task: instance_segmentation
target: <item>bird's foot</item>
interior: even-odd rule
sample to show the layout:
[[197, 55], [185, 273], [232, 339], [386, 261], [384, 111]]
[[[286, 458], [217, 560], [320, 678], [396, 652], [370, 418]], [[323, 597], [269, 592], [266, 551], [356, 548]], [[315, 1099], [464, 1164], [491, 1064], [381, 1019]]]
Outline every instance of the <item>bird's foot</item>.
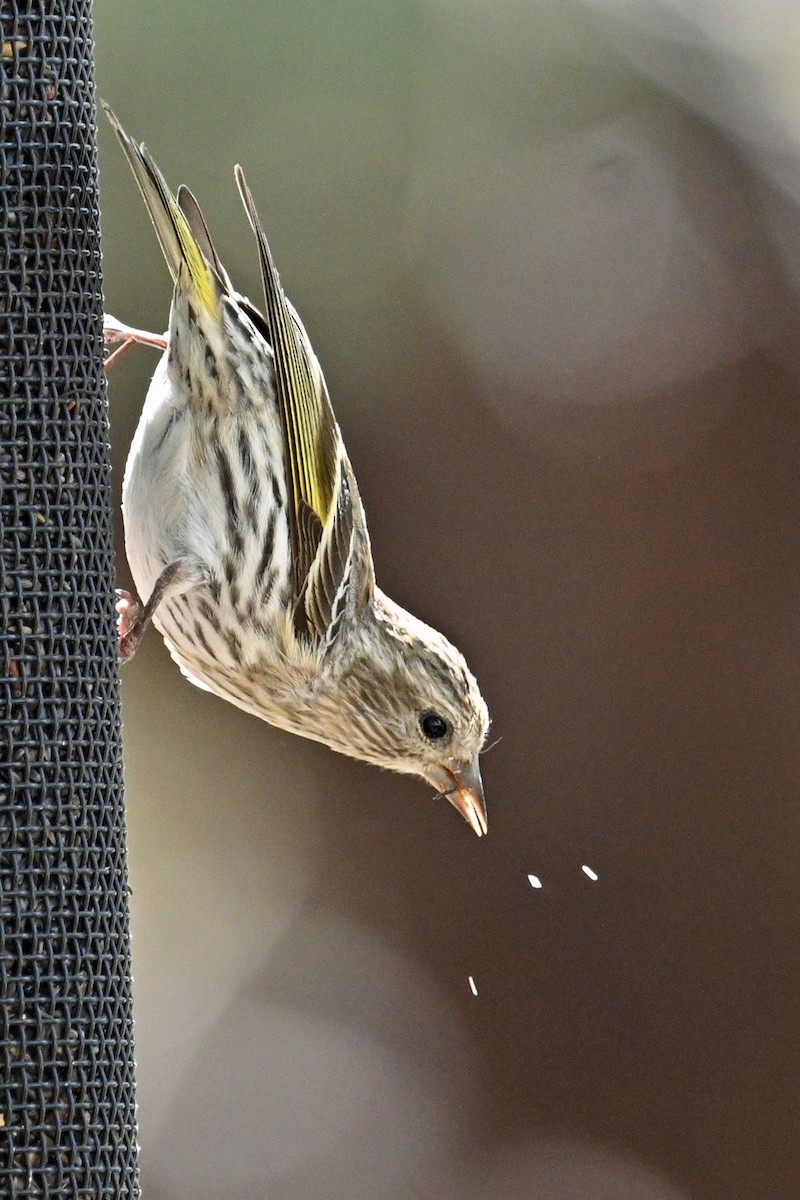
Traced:
[[166, 334], [161, 335], [152, 333], [129, 326], [121, 322], [109, 314], [104, 314], [103, 329], [105, 343], [109, 346], [121, 343], [116, 349], [109, 354], [104, 363], [104, 371], [114, 363], [134, 344], [141, 344], [164, 350], [168, 344]]
[[132, 658], [160, 603], [165, 599], [183, 594], [199, 585], [204, 579], [202, 569], [190, 559], [177, 559], [163, 568], [152, 589], [150, 596], [145, 604], [123, 589], [116, 589], [117, 627], [121, 662], [126, 663]]
[[145, 612], [145, 607], [130, 593], [122, 589], [116, 589], [116, 597], [117, 627], [120, 658], [122, 663], [128, 662], [133, 656], [146, 627]]

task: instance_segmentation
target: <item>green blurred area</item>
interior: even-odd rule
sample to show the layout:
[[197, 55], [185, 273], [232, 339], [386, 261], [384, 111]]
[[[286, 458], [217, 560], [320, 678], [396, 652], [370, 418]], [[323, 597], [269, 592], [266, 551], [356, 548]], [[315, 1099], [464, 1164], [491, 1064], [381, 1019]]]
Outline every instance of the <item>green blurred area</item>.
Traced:
[[[113, 5], [98, 9], [98, 88], [126, 125], [149, 146], [172, 182], [188, 182], [200, 199], [226, 262], [242, 287], [258, 294], [259, 284], [249, 231], [233, 181], [233, 163], [242, 162], [259, 203], [286, 285], [315, 331], [318, 350], [345, 381], [349, 362], [375, 361], [373, 344], [398, 315], [398, 210], [414, 113], [408, 86], [410, 13], [402, 4], [360, 9], [351, 5], [228, 5], [216, 12], [211, 6], [183, 5]], [[107, 128], [101, 129], [109, 306], [118, 304], [115, 285], [123, 284], [123, 304], [131, 305], [130, 277], [139, 280], [143, 319], [163, 323], [169, 291], [147, 221]]]

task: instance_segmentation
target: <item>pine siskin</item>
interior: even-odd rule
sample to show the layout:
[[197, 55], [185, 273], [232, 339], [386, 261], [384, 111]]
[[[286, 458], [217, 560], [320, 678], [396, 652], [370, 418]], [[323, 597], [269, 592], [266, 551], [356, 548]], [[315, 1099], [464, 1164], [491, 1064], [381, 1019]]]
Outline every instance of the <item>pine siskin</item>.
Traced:
[[489, 726], [486, 705], [462, 655], [440, 634], [405, 611], [376, 588], [370, 546], [360, 495], [317, 360], [300, 319], [283, 292], [243, 171], [234, 169], [239, 191], [257, 241], [266, 305], [264, 315], [235, 291], [213, 245], [197, 202], [185, 186], [174, 197], [146, 148], [132, 140], [105, 106], [144, 198], [175, 284], [166, 337], [130, 329], [107, 317], [107, 339], [143, 342], [163, 347], [128, 458], [122, 491], [127, 557], [142, 603], [119, 593], [120, 656], [129, 659], [151, 618], [182, 671], [191, 681], [271, 723], [378, 766], [422, 776], [456, 807], [478, 835], [486, 832], [486, 813], [478, 759]]

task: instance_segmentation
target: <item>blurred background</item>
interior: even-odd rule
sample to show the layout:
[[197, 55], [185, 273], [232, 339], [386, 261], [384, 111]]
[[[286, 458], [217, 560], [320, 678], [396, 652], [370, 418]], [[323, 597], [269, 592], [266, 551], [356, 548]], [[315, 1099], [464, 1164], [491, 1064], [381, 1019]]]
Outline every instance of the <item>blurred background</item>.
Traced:
[[[800, 855], [798, 848], [800, 753], [800, 354], [800, 9], [779, 0], [298, 0], [106, 1], [96, 8], [98, 88], [175, 184], [193, 187], [237, 286], [260, 301], [257, 262], [231, 171], [245, 165], [283, 278], [319, 354], [365, 501], [381, 586], [463, 648], [482, 685], [500, 742], [483, 760], [491, 832], [481, 841], [421, 783], [377, 772], [279, 732], [186, 684], [154, 631], [123, 673], [142, 1161], [148, 1200], [407, 1200], [795, 1200], [800, 1191]], [[107, 309], [126, 322], [162, 330], [171, 287], [141, 200], [106, 122], [100, 128]], [[110, 401], [117, 487], [155, 357], [139, 348], [112, 371]]]

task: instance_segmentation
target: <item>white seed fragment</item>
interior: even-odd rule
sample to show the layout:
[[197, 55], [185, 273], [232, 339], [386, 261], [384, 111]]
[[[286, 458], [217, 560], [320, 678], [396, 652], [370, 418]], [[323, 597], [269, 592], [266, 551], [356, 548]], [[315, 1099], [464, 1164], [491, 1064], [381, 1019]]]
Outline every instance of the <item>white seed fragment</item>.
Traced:
[[591, 880], [596, 881], [598, 880], [598, 875], [589, 867], [583, 864], [582, 870]]
[[469, 975], [469, 984], [473, 995], [477, 997], [478, 993], [477, 988], [473, 977]]
[[527, 877], [530, 884], [533, 888], [541, 888], [542, 884], [538, 876], [529, 873]]

